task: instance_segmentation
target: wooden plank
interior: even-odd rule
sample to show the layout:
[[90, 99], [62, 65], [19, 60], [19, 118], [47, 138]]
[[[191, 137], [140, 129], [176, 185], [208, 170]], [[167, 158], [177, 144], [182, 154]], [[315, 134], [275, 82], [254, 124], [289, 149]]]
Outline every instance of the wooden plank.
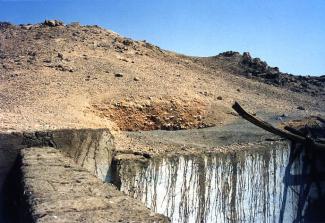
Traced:
[[310, 139], [308, 139], [305, 137], [277, 128], [266, 122], [260, 119], [255, 117], [247, 112], [242, 108], [238, 102], [235, 102], [233, 106], [232, 107], [240, 116], [253, 124], [267, 131], [284, 138], [300, 143], [304, 144], [313, 142], [311, 143], [313, 143], [312, 147], [320, 149], [325, 149], [325, 145], [320, 143], [314, 142]]

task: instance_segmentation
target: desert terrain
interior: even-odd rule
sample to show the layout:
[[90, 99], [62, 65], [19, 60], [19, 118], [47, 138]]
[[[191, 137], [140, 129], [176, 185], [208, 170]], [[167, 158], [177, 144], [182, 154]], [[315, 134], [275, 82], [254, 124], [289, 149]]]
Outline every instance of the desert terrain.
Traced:
[[[231, 107], [237, 101], [250, 113], [280, 127], [284, 127], [288, 122], [292, 127], [304, 125], [294, 120], [312, 116], [325, 117], [325, 76], [298, 76], [281, 72], [281, 68], [271, 66], [247, 52], [219, 52], [209, 57], [193, 57], [165, 50], [144, 40], [134, 40], [95, 25], [85, 26], [76, 23], [66, 24], [57, 20], [47, 20], [41, 23], [16, 25], [6, 22], [0, 22], [0, 221], [7, 218], [7, 212], [19, 222], [170, 222], [169, 218], [150, 209], [143, 203], [118, 190], [119, 170], [124, 162], [145, 164], [155, 157], [186, 155], [202, 155], [206, 153], [226, 153], [231, 155], [238, 150], [287, 146], [283, 140], [256, 127], [240, 117]], [[317, 119], [310, 117], [309, 122]]]
[[9, 23], [0, 23], [0, 131], [6, 132], [91, 128], [107, 128], [114, 133], [119, 149], [134, 148], [138, 141], [126, 136], [128, 132], [134, 132], [152, 130], [171, 130], [200, 129], [208, 127], [214, 127], [219, 129], [240, 119], [230, 107], [236, 100], [250, 111], [266, 117], [292, 115], [302, 117], [312, 115], [324, 116], [325, 92], [325, 77], [301, 77], [283, 73], [276, 67], [269, 67], [267, 63], [246, 53], [242, 54], [230, 51], [207, 57], [192, 57], [164, 50], [143, 40], [133, 40], [97, 26], [82, 26], [77, 23], [65, 25], [59, 21], [52, 20], [32, 25], [13, 25]]

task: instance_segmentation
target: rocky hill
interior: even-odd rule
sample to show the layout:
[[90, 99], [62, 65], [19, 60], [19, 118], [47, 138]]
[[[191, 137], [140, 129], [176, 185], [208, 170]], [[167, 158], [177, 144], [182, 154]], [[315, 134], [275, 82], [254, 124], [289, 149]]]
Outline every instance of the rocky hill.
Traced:
[[271, 67], [264, 61], [259, 58], [252, 58], [249, 52], [244, 52], [242, 55], [238, 52], [230, 51], [221, 53], [215, 57], [205, 58], [206, 65], [211, 67], [218, 66], [236, 75], [241, 75], [246, 77], [246, 78], [259, 81], [279, 87], [283, 87], [295, 92], [306, 93], [313, 95], [325, 95], [325, 75], [317, 77], [309, 76], [297, 76], [290, 74], [281, 72], [278, 67]]
[[174, 130], [223, 125], [237, 119], [230, 107], [234, 101], [239, 101], [247, 107], [262, 114], [270, 113], [277, 114], [299, 112], [303, 115], [310, 114], [324, 114], [324, 77], [304, 77], [281, 73], [278, 68], [272, 68], [258, 58], [253, 58], [247, 53], [225, 52], [213, 57], [203, 58], [187, 56], [164, 50], [145, 41], [138, 41], [123, 37], [111, 31], [95, 26], [82, 26], [77, 23], [65, 25], [61, 21], [49, 20], [39, 24], [15, 25], [0, 22], [0, 127], [2, 131], [33, 130], [67, 128], [96, 128], [101, 127], [131, 131], [161, 129]]

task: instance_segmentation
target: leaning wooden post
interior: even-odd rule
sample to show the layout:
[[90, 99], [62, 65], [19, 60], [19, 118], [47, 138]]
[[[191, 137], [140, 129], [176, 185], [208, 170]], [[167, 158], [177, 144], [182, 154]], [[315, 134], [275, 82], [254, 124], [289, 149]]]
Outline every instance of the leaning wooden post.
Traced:
[[[310, 143], [310, 139], [281, 129], [277, 128], [266, 122], [260, 119], [255, 117], [247, 112], [240, 106], [238, 102], [235, 102], [233, 106], [232, 107], [240, 116], [253, 124], [267, 131], [284, 138], [300, 143], [304, 144], [306, 143]], [[313, 142], [313, 148], [320, 149], [325, 149], [325, 144], [320, 143], [316, 142]]]

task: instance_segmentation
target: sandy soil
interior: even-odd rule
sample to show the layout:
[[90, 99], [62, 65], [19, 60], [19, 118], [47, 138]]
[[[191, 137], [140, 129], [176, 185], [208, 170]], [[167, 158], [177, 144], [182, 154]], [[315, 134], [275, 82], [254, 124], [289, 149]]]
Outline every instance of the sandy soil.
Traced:
[[[125, 38], [111, 31], [95, 26], [61, 26], [51, 27], [40, 24], [26, 26], [9, 26], [0, 28], [0, 128], [1, 132], [42, 130], [66, 128], [110, 128], [122, 148], [129, 147], [129, 137], [119, 130], [131, 131], [164, 129], [171, 130], [199, 128], [210, 126], [221, 127], [239, 120], [230, 107], [237, 100], [250, 111], [264, 113], [310, 115], [324, 115], [325, 97], [292, 92], [285, 88], [277, 87], [237, 75], [222, 65], [222, 61], [207, 60], [203, 58], [191, 57], [163, 50], [144, 41], [137, 41]], [[297, 110], [297, 106], [303, 106], [306, 110]]]

